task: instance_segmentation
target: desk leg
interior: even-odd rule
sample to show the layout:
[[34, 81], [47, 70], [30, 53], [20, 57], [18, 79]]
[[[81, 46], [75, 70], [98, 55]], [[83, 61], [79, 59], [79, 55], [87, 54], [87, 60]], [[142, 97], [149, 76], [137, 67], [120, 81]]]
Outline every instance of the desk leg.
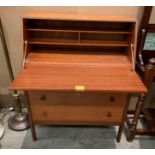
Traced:
[[131, 96], [132, 95], [128, 94], [126, 102], [127, 102], [125, 108], [122, 119], [121, 125], [119, 127], [118, 133], [116, 139], [117, 142], [120, 142], [121, 137], [124, 127], [126, 118], [129, 105], [129, 103]]
[[121, 137], [124, 127], [124, 120], [122, 124], [121, 122], [121, 126], [120, 124], [119, 128], [116, 140], [118, 142], [120, 142]]
[[26, 101], [28, 110], [29, 121], [31, 129], [32, 137], [34, 142], [36, 139], [37, 139], [35, 130], [35, 126], [33, 122], [31, 110], [30, 105], [29, 97], [27, 91], [24, 92], [25, 94], [26, 99], [27, 103]]
[[136, 130], [138, 122], [139, 117], [142, 110], [146, 94], [140, 94], [138, 100], [137, 104], [136, 105], [135, 114], [134, 112], [134, 117], [130, 125], [130, 128], [129, 128], [127, 140], [131, 142], [133, 140], [136, 133]]

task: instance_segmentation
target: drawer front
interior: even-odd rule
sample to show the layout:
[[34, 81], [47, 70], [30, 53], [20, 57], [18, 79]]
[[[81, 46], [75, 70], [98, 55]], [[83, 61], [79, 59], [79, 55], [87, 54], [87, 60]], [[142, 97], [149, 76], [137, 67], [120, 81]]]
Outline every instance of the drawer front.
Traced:
[[33, 104], [35, 105], [31, 105], [32, 116], [34, 123], [41, 122], [53, 124], [77, 124], [75, 125], [82, 124], [100, 124], [104, 125], [104, 123], [107, 124], [118, 124], [121, 122], [123, 113], [123, 108], [121, 107], [115, 107], [95, 106], [90, 106], [74, 105], [37, 105]]
[[101, 105], [108, 106], [117, 106], [124, 107], [126, 103], [127, 95], [126, 93], [112, 93], [94, 92], [62, 92], [44, 91], [28, 91], [29, 96], [31, 104], [38, 105], [84, 105], [82, 106], [86, 105], [101, 106]]

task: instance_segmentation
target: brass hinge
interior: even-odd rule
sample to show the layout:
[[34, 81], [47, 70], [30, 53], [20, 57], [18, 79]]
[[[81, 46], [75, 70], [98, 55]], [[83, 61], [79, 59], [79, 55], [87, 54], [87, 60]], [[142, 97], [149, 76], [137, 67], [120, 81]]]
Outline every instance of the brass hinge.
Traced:
[[134, 44], [131, 43], [131, 51], [132, 63], [132, 69], [134, 72], [135, 68], [135, 59], [134, 48]]
[[26, 54], [28, 42], [27, 40], [25, 41], [24, 42], [24, 52], [23, 61], [23, 65], [21, 66], [25, 67]]

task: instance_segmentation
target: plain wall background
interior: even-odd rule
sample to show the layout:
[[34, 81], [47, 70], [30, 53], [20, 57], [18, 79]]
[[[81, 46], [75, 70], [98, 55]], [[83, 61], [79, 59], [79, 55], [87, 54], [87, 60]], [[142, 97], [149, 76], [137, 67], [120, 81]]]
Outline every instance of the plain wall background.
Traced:
[[[61, 13], [82, 14], [108, 14], [127, 15], [131, 15], [135, 17], [140, 21], [141, 19], [142, 14], [143, 10], [143, 7], [135, 6], [124, 6], [126, 7], [120, 6], [122, 7], [114, 6], [103, 6], [85, 7], [87, 6], [79, 7], [78, 6], [68, 7], [60, 6], [56, 7], [52, 6], [48, 7], [27, 7], [29, 6], [21, 7], [2, 7], [1, 5], [0, 10], [0, 15], [2, 22], [5, 36], [7, 43], [8, 48], [12, 66], [14, 74], [15, 75], [19, 72], [22, 66], [22, 58], [23, 54], [22, 47], [22, 33], [21, 18], [20, 18], [22, 14], [30, 12], [42, 12]], [[8, 88], [9, 82], [10, 82], [5, 59], [1, 43], [0, 44], [0, 94], [7, 94], [9, 93]]]
[[155, 24], [155, 5], [152, 10], [150, 19], [149, 24]]

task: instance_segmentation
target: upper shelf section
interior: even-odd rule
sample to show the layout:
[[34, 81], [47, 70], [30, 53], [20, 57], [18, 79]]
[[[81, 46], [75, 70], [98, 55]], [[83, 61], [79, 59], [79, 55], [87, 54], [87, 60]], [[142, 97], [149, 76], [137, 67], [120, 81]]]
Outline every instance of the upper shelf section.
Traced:
[[[66, 14], [59, 14], [37, 13], [32, 14], [28, 14], [23, 17], [23, 24], [24, 44], [25, 42], [24, 49], [24, 63], [28, 59], [30, 54], [39, 51], [38, 53], [45, 51], [52, 54], [55, 51], [59, 51], [58, 53], [71, 51], [73, 53], [74, 57], [77, 50], [80, 54], [85, 53], [86, 55], [93, 52], [100, 51], [100, 57], [104, 58], [106, 52], [113, 54], [118, 52], [119, 54], [127, 59], [128, 66], [131, 66], [131, 62], [134, 70], [135, 49], [136, 45], [135, 43], [136, 35], [136, 19], [130, 16], [98, 15], [88, 15]], [[117, 62], [123, 64], [122, 59], [118, 61], [116, 59], [115, 63], [117, 67]], [[68, 54], [67, 56], [64, 55], [65, 59], [64, 61], [68, 59], [66, 58], [72, 56]], [[94, 55], [91, 59], [95, 59]]]
[[29, 44], [35, 44], [56, 45], [65, 45], [86, 46], [107, 46], [126, 47], [130, 46], [129, 40], [131, 33], [131, 25], [134, 23], [124, 22], [112, 22], [114, 21], [109, 22], [91, 21], [85, 21], [81, 20], [77, 22], [78, 21], [72, 20], [58, 20], [54, 19], [50, 20], [40, 19], [24, 19], [25, 39], [26, 40], [27, 40]]

